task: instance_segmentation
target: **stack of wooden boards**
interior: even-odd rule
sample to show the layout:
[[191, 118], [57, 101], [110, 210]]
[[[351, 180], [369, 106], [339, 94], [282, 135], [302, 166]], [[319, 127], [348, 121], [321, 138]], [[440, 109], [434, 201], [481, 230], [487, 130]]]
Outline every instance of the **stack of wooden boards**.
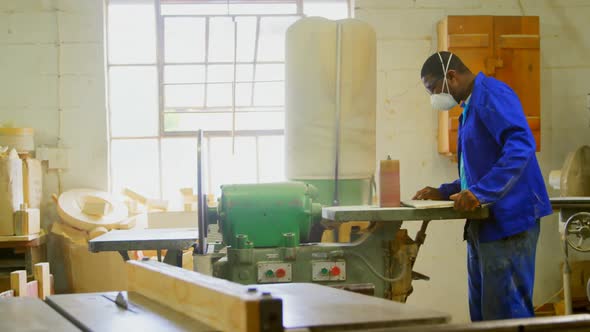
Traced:
[[13, 149], [6, 153], [0, 154], [0, 187], [5, 189], [0, 191], [0, 236], [26, 235], [39, 233], [40, 229], [40, 207], [42, 192], [42, 174], [41, 161], [27, 157], [21, 159], [15, 149]]
[[50, 273], [49, 263], [36, 263], [33, 268], [33, 272], [34, 280], [28, 282], [27, 272], [24, 270], [13, 271], [10, 275], [10, 281], [11, 289], [4, 292], [0, 293], [0, 297], [30, 297], [39, 298], [43, 300], [49, 295], [54, 294], [53, 277]]

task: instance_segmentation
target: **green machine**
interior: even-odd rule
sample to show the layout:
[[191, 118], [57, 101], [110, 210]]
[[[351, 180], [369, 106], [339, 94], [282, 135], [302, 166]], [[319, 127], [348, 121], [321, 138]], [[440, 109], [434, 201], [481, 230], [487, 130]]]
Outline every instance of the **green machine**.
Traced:
[[[401, 225], [401, 221], [372, 225], [352, 243], [313, 243], [309, 241], [311, 228], [322, 220], [322, 206], [318, 201], [319, 193], [315, 186], [301, 182], [286, 182], [282, 183], [224, 185], [217, 209], [209, 209], [208, 223], [218, 223], [223, 239], [222, 244], [208, 245], [215, 250], [208, 255], [212, 260], [212, 274], [217, 277], [244, 284], [254, 284], [304, 282], [318, 283], [357, 291], [387, 298], [392, 297], [390, 283], [403, 279], [411, 270], [407, 264], [396, 261], [395, 255], [391, 255], [391, 243]], [[407, 257], [403, 259], [408, 262], [413, 258]], [[196, 261], [197, 271], [200, 265]]]
[[[319, 192], [313, 185], [300, 182], [285, 182], [281, 183], [224, 185], [216, 208], [209, 208], [208, 223], [217, 223], [223, 239], [221, 243], [210, 243], [206, 254], [195, 254], [195, 271], [209, 273], [216, 277], [247, 285], [260, 284], [302, 282], [322, 284], [404, 302], [412, 290], [411, 284], [412, 280], [429, 278], [412, 271], [420, 245], [424, 242], [426, 227], [431, 220], [470, 218], [477, 219], [488, 217], [487, 207], [465, 215], [450, 208], [417, 209], [411, 208], [381, 208], [367, 205], [326, 207], [318, 203]], [[350, 242], [318, 243], [309, 241], [311, 227], [319, 223], [329, 228], [341, 226], [351, 222], [356, 225], [365, 220], [368, 225], [355, 233]], [[413, 241], [401, 227], [404, 220], [422, 220], [422, 227]]]

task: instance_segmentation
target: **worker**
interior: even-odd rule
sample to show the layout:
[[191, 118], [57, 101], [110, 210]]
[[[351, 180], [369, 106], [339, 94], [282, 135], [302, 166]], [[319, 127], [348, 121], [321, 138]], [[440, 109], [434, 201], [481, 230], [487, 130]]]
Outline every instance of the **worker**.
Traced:
[[539, 219], [553, 212], [535, 153], [536, 149], [535, 141], [528, 125], [518, 96], [507, 84], [481, 73], [474, 75], [456, 55], [449, 52], [437, 52], [425, 61], [421, 71], [421, 79], [430, 96], [432, 107], [436, 110], [448, 111], [459, 103], [463, 110], [459, 118], [458, 155], [459, 179], [436, 188], [427, 187], [417, 192], [413, 199], [426, 200], [453, 200], [455, 209], [459, 211], [472, 211], [483, 204], [490, 205], [490, 218], [482, 220], [467, 220], [464, 231], [464, 238], [467, 242], [468, 293], [471, 321], [533, 317], [534, 311], [532, 302], [534, 282], [536, 247], [540, 230]]

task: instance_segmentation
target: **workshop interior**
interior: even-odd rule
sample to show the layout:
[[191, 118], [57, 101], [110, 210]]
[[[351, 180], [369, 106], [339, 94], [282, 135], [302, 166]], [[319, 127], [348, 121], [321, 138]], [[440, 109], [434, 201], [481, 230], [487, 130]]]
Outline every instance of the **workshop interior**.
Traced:
[[[405, 331], [590, 331], [590, 40], [588, 36], [590, 1], [536, 0], [0, 0], [0, 160], [0, 331], [231, 331], [242, 332]], [[481, 76], [499, 80], [518, 97], [522, 110], [512, 108], [534, 146], [529, 163], [538, 162], [553, 213], [541, 218], [533, 270], [534, 286], [529, 315], [480, 320], [473, 317], [467, 230], [470, 224], [496, 222], [496, 202], [479, 202], [470, 209], [459, 208], [454, 194], [421, 200], [415, 193], [425, 187], [460, 181], [456, 193], [470, 191], [463, 184], [466, 163], [461, 134], [469, 115], [489, 109], [464, 100], [447, 111], [432, 110], [431, 97], [454, 93], [448, 63], [440, 57], [442, 91], [430, 91], [421, 70], [427, 58], [438, 52], [452, 52], [476, 76], [473, 89], [481, 89]], [[513, 215], [525, 214], [529, 204], [512, 206]], [[501, 146], [511, 139], [489, 131]], [[507, 154], [482, 148], [482, 156]], [[479, 142], [470, 131], [473, 147]], [[506, 95], [491, 92], [493, 99]]]

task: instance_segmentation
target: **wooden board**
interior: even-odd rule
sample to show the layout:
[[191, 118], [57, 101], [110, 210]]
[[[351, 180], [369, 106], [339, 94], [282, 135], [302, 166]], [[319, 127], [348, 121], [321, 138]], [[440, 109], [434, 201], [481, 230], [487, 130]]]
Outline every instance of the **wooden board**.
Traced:
[[0, 236], [0, 242], [17, 242], [32, 241], [40, 237], [42, 235], [39, 233], [35, 234], [34, 234], [15, 236]]
[[45, 300], [46, 297], [50, 295], [51, 289], [51, 283], [50, 276], [49, 263], [44, 262], [42, 263], [38, 263], [34, 265], [34, 277], [38, 284], [38, 295], [40, 299]]
[[309, 283], [294, 283], [290, 284], [278, 284], [254, 285], [259, 291], [268, 292], [282, 299], [284, 309], [283, 324], [286, 329], [301, 328], [308, 328], [314, 331], [330, 328], [330, 330], [340, 327], [357, 331], [378, 327], [397, 326], [412, 326], [428, 324], [437, 324], [444, 323], [450, 319], [449, 315], [441, 312], [419, 309], [413, 306], [370, 296]]
[[10, 280], [11, 288], [14, 292], [14, 296], [18, 297], [21, 296], [26, 296], [27, 292], [27, 272], [23, 270], [18, 270], [20, 271], [15, 271], [11, 272], [10, 276]]
[[454, 205], [454, 201], [450, 201], [430, 200], [405, 200], [401, 202], [404, 206], [423, 209], [421, 208], [438, 208], [453, 207]]
[[175, 332], [179, 331], [210, 332], [215, 330], [210, 327], [183, 314], [142, 296], [136, 293], [128, 293], [128, 299], [132, 311], [125, 310], [109, 300], [116, 298], [117, 292], [56, 295], [47, 297], [47, 304], [60, 313], [81, 329], [88, 331], [158, 331]]
[[137, 261], [127, 261], [127, 266], [129, 291], [134, 292], [175, 310], [181, 312], [214, 328], [223, 331], [248, 332], [259, 331], [272, 331], [281, 325], [281, 320], [282, 309], [280, 300], [270, 297], [262, 296], [260, 292], [250, 293], [245, 286], [183, 269], [162, 263], [150, 261], [143, 262]]
[[326, 207], [322, 208], [322, 217], [327, 220], [339, 222], [354, 221], [377, 221], [388, 222], [412, 220], [433, 220], [456, 219], [484, 219], [489, 217], [489, 211], [488, 207], [482, 207], [470, 212], [460, 212], [456, 211], [452, 208], [424, 208], [420, 209], [407, 207], [389, 208], [380, 208], [376, 206], [339, 206], [337, 207]]
[[23, 297], [16, 297], [14, 298], [4, 299], [0, 300], [0, 331], [22, 332], [29, 331], [61, 331], [59, 332], [80, 331], [66, 319], [42, 301], [38, 299]]

